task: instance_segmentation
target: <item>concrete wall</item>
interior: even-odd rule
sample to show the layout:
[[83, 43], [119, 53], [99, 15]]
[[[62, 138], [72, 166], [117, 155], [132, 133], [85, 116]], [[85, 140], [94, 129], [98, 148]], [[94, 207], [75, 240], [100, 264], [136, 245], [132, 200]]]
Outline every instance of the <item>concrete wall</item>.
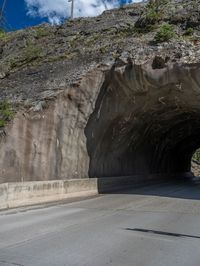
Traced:
[[0, 184], [0, 210], [5, 209], [31, 205], [43, 203], [52, 202], [63, 200], [68, 198], [77, 197], [97, 195], [99, 193], [105, 193], [118, 190], [127, 189], [135, 186], [139, 184], [144, 184], [152, 181], [157, 178], [149, 176], [143, 176], [137, 175], [139, 176], [116, 177], [81, 179], [62, 180], [46, 181], [20, 182]]
[[0, 184], [0, 210], [5, 209], [31, 205], [50, 202], [53, 202], [75, 197], [82, 197], [96, 195], [99, 193], [104, 193], [113, 192], [119, 190], [128, 189], [143, 185], [169, 180], [171, 178], [178, 180], [192, 179], [194, 177], [192, 173], [187, 172], [171, 175], [167, 174], [147, 175], [137, 175], [131, 176], [113, 177], [82, 179], [61, 180], [47, 181], [20, 182]]
[[5, 183], [0, 185], [0, 209], [5, 209], [17, 207], [37, 204], [42, 203], [52, 202], [62, 200], [69, 198], [76, 197], [96, 195], [98, 193], [97, 188], [97, 179], [81, 179], [79, 180], [63, 180], [49, 181], [45, 181], [14, 183]]
[[146, 175], [133, 175], [135, 176], [131, 176], [111, 177], [97, 178], [98, 192], [100, 193], [104, 193], [111, 192], [119, 190], [127, 189], [133, 187], [135, 187], [139, 185], [143, 185], [151, 183], [153, 181], [155, 181], [161, 177], [158, 175], [152, 175], [154, 176]]

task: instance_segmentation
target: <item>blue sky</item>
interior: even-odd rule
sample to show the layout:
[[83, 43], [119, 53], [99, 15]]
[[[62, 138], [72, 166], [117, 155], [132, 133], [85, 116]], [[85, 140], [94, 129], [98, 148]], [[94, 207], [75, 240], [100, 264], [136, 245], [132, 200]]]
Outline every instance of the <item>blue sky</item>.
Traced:
[[[30, 26], [36, 25], [46, 21], [48, 21], [48, 19], [47, 18], [43, 18], [38, 16], [34, 17], [27, 15], [28, 10], [26, 4], [24, 0], [7, 0], [6, 6], [4, 12], [4, 14], [6, 18], [6, 28], [9, 30], [14, 30], [19, 29]], [[4, 0], [0, 0], [1, 5], [3, 1]]]
[[[48, 22], [52, 24], [59, 24], [70, 15], [70, 3], [68, 3], [68, 0], [7, 0], [5, 8], [4, 13], [6, 20], [6, 26], [7, 30], [15, 30], [39, 24], [44, 22]], [[76, 17], [85, 16], [95, 16], [103, 12], [107, 6], [108, 10], [109, 9], [120, 5], [120, 3], [125, 3], [138, 2], [139, 0], [85, 0], [75, 0], [75, 8], [74, 12]], [[0, 0], [0, 6], [2, 6], [3, 0]]]

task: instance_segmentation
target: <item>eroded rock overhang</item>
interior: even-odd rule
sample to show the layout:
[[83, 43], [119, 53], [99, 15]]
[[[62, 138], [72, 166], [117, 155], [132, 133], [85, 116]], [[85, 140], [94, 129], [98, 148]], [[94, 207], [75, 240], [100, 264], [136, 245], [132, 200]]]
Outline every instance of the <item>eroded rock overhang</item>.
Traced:
[[26, 109], [19, 110], [14, 119], [5, 130], [5, 135], [1, 137], [0, 158], [0, 183], [41, 180], [69, 179], [74, 178], [97, 177], [125, 176], [142, 174], [147, 177], [152, 174], [171, 174], [190, 171], [190, 163], [192, 154], [200, 145], [200, 64], [196, 63], [190, 64], [169, 62], [161, 57], [157, 56], [143, 64], [136, 64], [130, 59], [125, 60], [117, 59], [114, 65], [99, 65], [88, 72], [72, 85], [62, 86], [62, 90], [49, 100], [39, 97], [39, 105]]
[[97, 100], [94, 112], [90, 117], [86, 127], [85, 132], [87, 139], [87, 147], [90, 158], [89, 177], [135, 175], [133, 174], [178, 173], [190, 171], [191, 163], [191, 157], [194, 152], [200, 145], [200, 64], [188, 64], [168, 63], [156, 56], [154, 60], [143, 65], [135, 65], [130, 61], [125, 65], [121, 62], [115, 64], [111, 70], [106, 72], [106, 77]]

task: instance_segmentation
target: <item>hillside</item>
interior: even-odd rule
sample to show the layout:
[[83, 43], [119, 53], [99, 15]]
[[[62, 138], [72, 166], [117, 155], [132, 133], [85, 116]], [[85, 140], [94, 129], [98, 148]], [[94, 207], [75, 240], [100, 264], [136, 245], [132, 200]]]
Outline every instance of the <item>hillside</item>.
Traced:
[[[31, 103], [37, 101], [41, 98], [48, 98], [60, 92], [62, 87], [73, 83], [90, 69], [100, 64], [113, 64], [116, 59], [126, 60], [129, 56], [136, 64], [143, 64], [148, 60], [157, 56], [161, 56], [170, 62], [191, 63], [198, 63], [200, 56], [199, 46], [200, 42], [200, 21], [199, 12], [200, 0], [190, 1], [187, 0], [179, 1], [170, 0], [160, 6], [157, 11], [156, 6], [147, 6], [143, 4], [135, 4], [119, 9], [112, 10], [104, 12], [101, 16], [92, 18], [85, 18], [75, 19], [59, 26], [42, 25], [24, 30], [0, 35], [0, 68], [1, 88], [0, 93], [1, 99], [7, 98], [13, 102], [31, 101]], [[169, 42], [155, 42], [155, 36], [159, 31], [163, 24], [171, 24], [173, 33], [169, 38]], [[50, 87], [46, 88], [46, 82], [50, 82]]]
[[110, 10], [97, 17], [75, 19], [58, 26], [43, 25], [9, 33], [0, 32], [0, 96], [1, 100], [0, 113], [1, 140], [0, 165], [0, 182], [31, 180], [40, 180], [123, 175], [186, 172], [190, 170], [191, 155], [200, 144], [198, 138], [200, 131], [199, 123], [200, 119], [199, 93], [200, 89], [200, 0], [168, 0], [158, 6], [154, 4], [134, 4], [118, 9]]

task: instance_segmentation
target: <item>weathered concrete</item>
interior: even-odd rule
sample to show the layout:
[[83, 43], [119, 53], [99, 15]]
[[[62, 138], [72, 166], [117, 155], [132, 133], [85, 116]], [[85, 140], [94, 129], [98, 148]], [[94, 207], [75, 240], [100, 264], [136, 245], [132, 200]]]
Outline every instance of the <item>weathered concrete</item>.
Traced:
[[31, 205], [56, 201], [63, 200], [69, 198], [87, 196], [95, 195], [98, 193], [97, 188], [97, 179], [80, 179], [78, 180], [64, 180], [33, 182], [24, 182], [0, 184], [0, 209], [4, 209], [17, 207]]
[[168, 174], [164, 175], [163, 174], [145, 175], [126, 176], [120, 177], [108, 177], [100, 178], [80, 179], [45, 181], [36, 181], [8, 183], [0, 184], [0, 210], [44, 203], [60, 201], [65, 199], [77, 197], [83, 197], [106, 193], [111, 192], [119, 191], [122, 189], [130, 189], [149, 184], [153, 184], [161, 180], [164, 181], [168, 181], [170, 178], [176, 180], [191, 180], [193, 177], [192, 173], [188, 172], [189, 173], [180, 173], [172, 176]]
[[[97, 178], [98, 192], [100, 193], [104, 193], [116, 191], [122, 189], [129, 189], [135, 187], [142, 184], [143, 185], [150, 183], [155, 182], [160, 179], [161, 179], [161, 176], [159, 175], [137, 175], [133, 176], [127, 176], [115, 177], [111, 177]], [[166, 179], [170, 177], [168, 176], [166, 176]], [[164, 177], [162, 176], [163, 181], [164, 179]]]
[[8, 183], [0, 184], [0, 210], [4, 209], [37, 204], [41, 203], [54, 202], [66, 199], [67, 198], [96, 195], [99, 193], [104, 193], [110, 191], [114, 191], [119, 190], [123, 188], [126, 189], [141, 184], [147, 183], [153, 181], [157, 179], [155, 176], [151, 177], [131, 176], [125, 177], [100, 178], [84, 179], [59, 180], [51, 181], [36, 181]]

